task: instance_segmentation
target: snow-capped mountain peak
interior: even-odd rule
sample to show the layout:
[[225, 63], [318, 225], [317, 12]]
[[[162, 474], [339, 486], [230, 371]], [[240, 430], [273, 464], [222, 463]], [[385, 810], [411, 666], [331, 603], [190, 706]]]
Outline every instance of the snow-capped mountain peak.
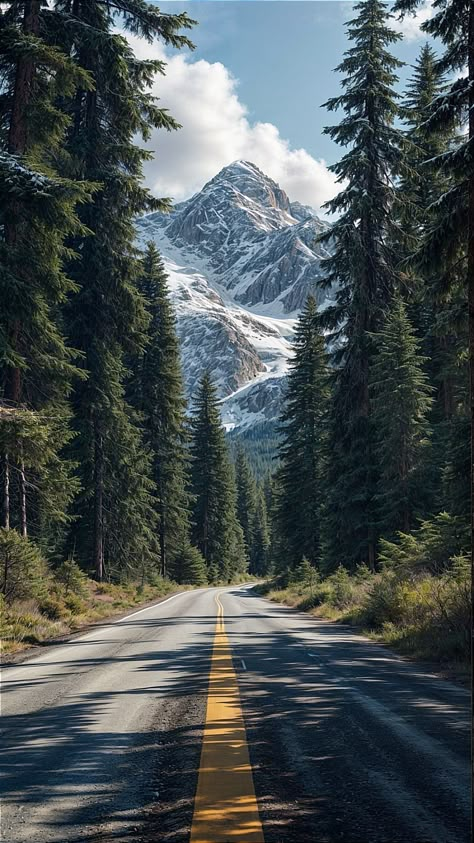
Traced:
[[290, 200], [282, 188], [249, 161], [235, 161], [224, 168], [191, 198], [175, 206], [171, 214], [154, 213], [138, 220], [138, 232], [141, 243], [154, 239], [161, 252], [168, 272], [182, 346], [183, 368], [188, 391], [192, 394], [203, 369], [212, 371], [223, 400], [223, 419], [229, 428], [247, 428], [261, 421], [274, 419], [279, 411], [296, 318], [310, 291], [321, 299], [316, 283], [321, 273], [320, 262], [326, 252], [318, 243], [318, 236], [327, 227], [312, 208]]

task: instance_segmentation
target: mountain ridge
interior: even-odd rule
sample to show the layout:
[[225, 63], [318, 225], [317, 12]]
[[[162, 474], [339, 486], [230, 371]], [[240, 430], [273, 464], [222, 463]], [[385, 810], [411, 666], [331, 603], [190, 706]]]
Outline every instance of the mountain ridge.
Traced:
[[283, 189], [249, 161], [236, 161], [225, 167], [189, 199], [176, 205], [171, 214], [153, 213], [137, 220], [138, 239], [141, 244], [153, 239], [160, 251], [169, 277], [170, 294], [176, 311], [186, 389], [191, 396], [203, 371], [209, 370], [217, 386], [222, 402], [223, 423], [228, 431], [245, 432], [260, 424], [275, 421], [279, 414], [297, 316], [309, 293], [313, 293], [322, 307], [326, 304], [316, 284], [322, 273], [320, 262], [328, 253], [318, 242], [318, 237], [328, 226], [310, 206], [291, 201]]

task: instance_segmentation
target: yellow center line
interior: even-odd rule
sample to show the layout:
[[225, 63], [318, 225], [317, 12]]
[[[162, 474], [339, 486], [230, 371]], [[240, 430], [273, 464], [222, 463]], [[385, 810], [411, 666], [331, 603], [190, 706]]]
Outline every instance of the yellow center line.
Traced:
[[206, 718], [191, 832], [190, 843], [227, 843], [234, 840], [240, 843], [264, 843], [263, 831], [259, 816], [237, 679], [233, 666], [230, 644], [225, 630], [223, 606], [216, 594], [218, 610], [214, 644], [211, 665]]

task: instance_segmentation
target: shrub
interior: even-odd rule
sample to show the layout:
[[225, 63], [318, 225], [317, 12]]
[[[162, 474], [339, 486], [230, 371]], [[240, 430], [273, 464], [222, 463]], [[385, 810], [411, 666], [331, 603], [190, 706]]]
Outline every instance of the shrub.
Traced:
[[362, 605], [362, 615], [365, 622], [370, 626], [377, 628], [381, 628], [384, 622], [398, 623], [403, 615], [403, 597], [399, 581], [395, 573], [390, 570], [386, 570], [374, 577]]
[[431, 519], [422, 523], [418, 533], [419, 539], [423, 552], [420, 562], [425, 568], [433, 573], [441, 573], [451, 566], [452, 561], [456, 556], [469, 548], [470, 542], [468, 527], [466, 520], [449, 514], [445, 512], [441, 512]]
[[316, 586], [320, 579], [320, 575], [316, 568], [312, 565], [305, 556], [290, 574], [290, 583], [300, 584], [304, 586], [308, 586], [313, 589]]
[[436, 591], [436, 603], [439, 613], [439, 625], [449, 632], [454, 646], [460, 655], [468, 657], [470, 650], [471, 624], [471, 574], [469, 557], [463, 555], [451, 558], [451, 568], [439, 580], [439, 586]]
[[450, 567], [452, 559], [461, 553], [469, 547], [469, 536], [465, 520], [442, 511], [429, 520], [423, 521], [419, 529], [412, 534], [399, 533], [397, 543], [381, 539], [380, 546], [380, 562], [383, 567], [390, 567], [399, 568], [406, 576], [415, 575], [427, 572], [440, 575]]
[[327, 602], [333, 607], [342, 609], [348, 606], [351, 602], [353, 594], [353, 588], [350, 575], [346, 569], [340, 565], [337, 569], [334, 574], [327, 578], [327, 583], [329, 590], [327, 598]]
[[78, 565], [72, 559], [68, 559], [60, 564], [54, 573], [55, 579], [63, 585], [65, 595], [71, 593], [80, 597], [86, 596], [87, 592], [87, 577]]
[[373, 573], [368, 566], [364, 563], [357, 566], [353, 575], [354, 580], [358, 584], [363, 584], [367, 582], [372, 579]]
[[74, 615], [78, 615], [83, 613], [86, 610], [87, 606], [84, 600], [78, 595], [73, 593], [70, 593], [65, 596], [64, 601], [65, 606], [69, 612]]
[[67, 616], [67, 609], [64, 602], [59, 595], [53, 593], [39, 601], [39, 611], [51, 620], [59, 620]]
[[50, 578], [49, 569], [39, 550], [34, 543], [20, 535], [16, 530], [8, 530], [1, 528], [0, 533], [0, 589], [8, 604], [17, 599], [40, 598], [46, 595]]

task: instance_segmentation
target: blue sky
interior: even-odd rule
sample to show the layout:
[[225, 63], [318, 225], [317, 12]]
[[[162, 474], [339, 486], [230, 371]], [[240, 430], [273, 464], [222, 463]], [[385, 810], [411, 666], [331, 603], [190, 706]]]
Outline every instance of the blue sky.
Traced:
[[[352, 14], [352, 3], [329, 0], [214, 0], [179, 2], [162, 0], [159, 4], [164, 11], [185, 11], [199, 22], [191, 36], [196, 46], [195, 53], [179, 54], [170, 50], [167, 79], [157, 81], [156, 92], [184, 126], [179, 135], [154, 137], [151, 144], [157, 152], [156, 162], [147, 168], [146, 176], [155, 192], [170, 195], [179, 200], [191, 194], [224, 165], [237, 157], [257, 158], [254, 162], [282, 184], [292, 198], [319, 206], [336, 189], [325, 167], [341, 154], [321, 129], [335, 118], [320, 106], [327, 98], [338, 93], [339, 75], [333, 72], [347, 46], [344, 23]], [[426, 38], [419, 30], [419, 21], [430, 14], [429, 0], [417, 20], [408, 19], [402, 26], [407, 36], [393, 50], [408, 65], [412, 64]], [[401, 87], [410, 71], [409, 67], [401, 70]]]

